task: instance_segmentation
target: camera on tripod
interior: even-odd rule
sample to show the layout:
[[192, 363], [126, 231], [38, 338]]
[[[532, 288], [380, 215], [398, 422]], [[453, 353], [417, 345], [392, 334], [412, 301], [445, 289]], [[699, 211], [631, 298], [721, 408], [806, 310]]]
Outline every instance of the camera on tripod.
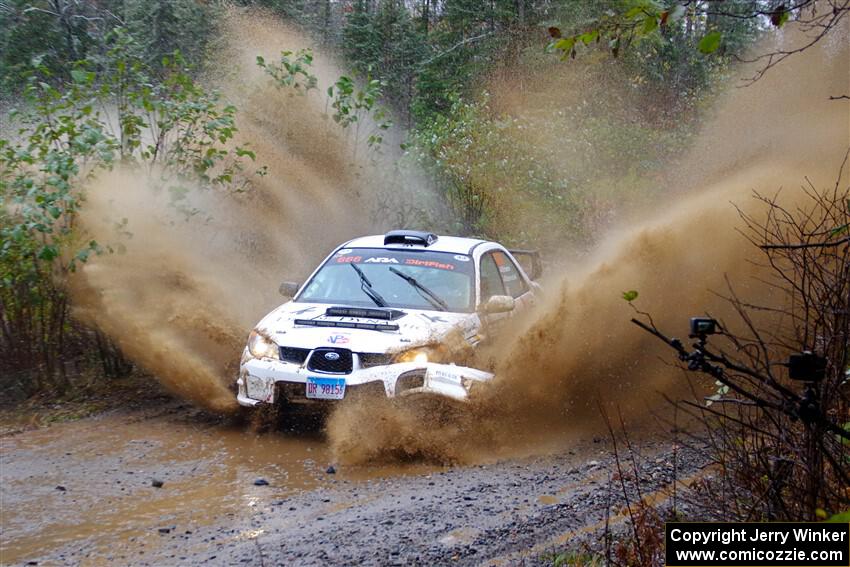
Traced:
[[705, 337], [709, 335], [714, 335], [717, 331], [718, 325], [716, 319], [705, 317], [690, 317], [690, 338], [696, 338]]
[[820, 382], [826, 377], [826, 367], [827, 363], [826, 358], [817, 355], [810, 351], [803, 351], [803, 352], [790, 355], [788, 361], [785, 365], [788, 369], [789, 373], [789, 378], [793, 380], [809, 382]]

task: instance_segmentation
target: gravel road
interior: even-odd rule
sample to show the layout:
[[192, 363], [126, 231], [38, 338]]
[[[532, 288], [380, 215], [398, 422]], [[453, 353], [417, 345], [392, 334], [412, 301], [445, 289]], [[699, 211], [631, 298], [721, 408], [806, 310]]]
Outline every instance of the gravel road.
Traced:
[[[572, 443], [553, 454], [456, 467], [404, 464], [328, 468], [333, 460], [319, 433], [257, 435], [243, 425], [232, 424], [175, 404], [160, 410], [115, 411], [65, 424], [0, 437], [2, 520], [0, 562], [4, 565], [447, 565], [550, 565], [552, 554], [596, 537], [604, 523], [606, 511], [622, 508], [616, 490], [608, 489], [614, 462], [608, 439], [596, 438]], [[670, 442], [652, 441], [640, 445], [642, 490], [662, 496], [674, 477]], [[680, 479], [699, 471], [699, 460], [681, 449], [676, 457]], [[623, 521], [612, 512], [615, 525]]]

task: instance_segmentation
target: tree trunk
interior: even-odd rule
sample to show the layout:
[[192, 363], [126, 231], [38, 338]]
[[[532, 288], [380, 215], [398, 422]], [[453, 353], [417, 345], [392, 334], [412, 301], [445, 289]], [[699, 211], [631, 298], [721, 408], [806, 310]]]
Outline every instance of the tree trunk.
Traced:
[[422, 4], [421, 23], [423, 33], [427, 36], [430, 26], [430, 0], [423, 0]]

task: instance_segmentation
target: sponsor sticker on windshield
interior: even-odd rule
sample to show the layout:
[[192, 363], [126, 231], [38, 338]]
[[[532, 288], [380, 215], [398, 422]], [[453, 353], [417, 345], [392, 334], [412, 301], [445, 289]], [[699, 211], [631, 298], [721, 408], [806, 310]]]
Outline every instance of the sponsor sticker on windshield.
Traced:
[[357, 264], [375, 266], [407, 266], [438, 269], [440, 270], [469, 272], [471, 268], [470, 257], [462, 254], [415, 252], [416, 253], [404, 252], [400, 253], [392, 250], [380, 249], [344, 249], [337, 252], [330, 262], [336, 264]]
[[392, 264], [399, 264], [399, 262], [396, 258], [386, 257], [373, 257], [371, 258], [367, 258], [363, 263], [371, 263]]
[[405, 265], [427, 267], [440, 269], [445, 270], [455, 270], [456, 266], [453, 264], [440, 262], [435, 260], [428, 260], [416, 258], [408, 258], [404, 261]]
[[336, 263], [359, 263], [363, 260], [361, 256], [339, 256], [335, 258]]

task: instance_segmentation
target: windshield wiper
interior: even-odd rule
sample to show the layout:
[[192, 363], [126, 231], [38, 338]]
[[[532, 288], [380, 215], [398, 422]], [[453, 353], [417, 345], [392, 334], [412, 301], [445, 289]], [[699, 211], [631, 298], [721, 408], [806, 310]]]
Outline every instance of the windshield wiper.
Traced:
[[388, 270], [402, 278], [415, 288], [419, 293], [435, 307], [442, 311], [448, 311], [449, 308], [446, 302], [436, 294], [420, 283], [414, 277], [404, 273], [391, 266]]
[[370, 281], [359, 267], [355, 264], [351, 262], [351, 266], [356, 271], [359, 277], [361, 285], [361, 289], [374, 303], [380, 307], [386, 307], [387, 303], [378, 292], [374, 290]]

